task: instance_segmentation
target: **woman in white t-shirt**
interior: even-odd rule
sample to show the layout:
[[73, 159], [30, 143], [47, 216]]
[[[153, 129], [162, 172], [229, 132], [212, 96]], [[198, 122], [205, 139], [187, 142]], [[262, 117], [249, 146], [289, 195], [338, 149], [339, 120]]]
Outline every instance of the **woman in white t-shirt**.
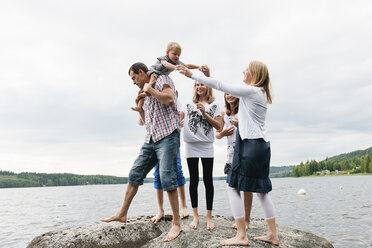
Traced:
[[222, 119], [218, 105], [215, 103], [212, 88], [206, 86], [198, 82], [194, 82], [194, 92], [193, 101], [186, 104], [183, 113], [181, 113], [181, 118], [183, 118], [183, 137], [185, 144], [185, 153], [189, 170], [190, 180], [189, 190], [193, 211], [193, 220], [190, 224], [190, 228], [197, 229], [199, 221], [198, 208], [198, 194], [199, 172], [198, 166], [199, 158], [201, 158], [203, 170], [203, 179], [206, 191], [207, 213], [206, 217], [207, 225], [207, 230], [213, 230], [215, 226], [212, 222], [212, 214], [214, 190], [212, 173], [213, 175], [214, 141], [214, 132], [213, 128], [218, 129], [222, 128]]

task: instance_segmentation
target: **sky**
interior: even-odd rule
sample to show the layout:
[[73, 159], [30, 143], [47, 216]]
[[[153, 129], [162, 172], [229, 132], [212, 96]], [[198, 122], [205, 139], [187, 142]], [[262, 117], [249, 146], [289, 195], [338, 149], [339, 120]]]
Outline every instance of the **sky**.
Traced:
[[[270, 138], [272, 151], [271, 166], [293, 165], [308, 160], [321, 160], [327, 157], [372, 146], [372, 12], [372, 1], [270, 1], [264, 0], [200, 1], [142, 1], [88, 1], [10, 0], [0, 2], [0, 169], [16, 172], [30, 172], [92, 174], [127, 176], [144, 140], [145, 128], [137, 125], [137, 113], [130, 110], [138, 90], [128, 75], [128, 69], [134, 63], [140, 61], [150, 66], [156, 58], [165, 54], [167, 42], [176, 41], [182, 46], [181, 61], [198, 65], [207, 64], [211, 70], [211, 76], [227, 83], [242, 84], [244, 70], [252, 60], [262, 61], [268, 66], [273, 87], [274, 99], [268, 110], [266, 128]], [[182, 104], [191, 101], [193, 82], [174, 71], [171, 76], [178, 90]], [[226, 139], [215, 141], [215, 155], [214, 176], [221, 176], [226, 159]], [[213, 91], [221, 108], [224, 109], [222, 92]], [[186, 161], [182, 155], [184, 174], [188, 176]], [[181, 154], [184, 154], [184, 144], [181, 140]]]

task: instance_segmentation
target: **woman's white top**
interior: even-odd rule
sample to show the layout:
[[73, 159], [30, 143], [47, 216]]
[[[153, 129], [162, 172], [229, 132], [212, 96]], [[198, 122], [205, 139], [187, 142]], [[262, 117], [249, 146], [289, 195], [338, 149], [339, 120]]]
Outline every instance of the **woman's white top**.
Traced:
[[[186, 158], [195, 157], [214, 157], [213, 145], [214, 139], [214, 131], [213, 127], [202, 114], [200, 110], [197, 107], [195, 103], [189, 101], [184, 107], [184, 126], [182, 130], [183, 134], [183, 138], [185, 143], [185, 154]], [[219, 105], [215, 102], [210, 103], [212, 104], [203, 103], [205, 108], [205, 112], [210, 115], [213, 119], [221, 115]]]
[[224, 117], [224, 129], [226, 129], [232, 126], [234, 126], [234, 131], [232, 135], [228, 136], [226, 136], [227, 140], [227, 160], [226, 164], [227, 163], [233, 164], [232, 163], [234, 152], [236, 136], [236, 129], [232, 122], [235, 118], [235, 115], [232, 115], [228, 116], [225, 112]]
[[270, 140], [269, 139], [266, 134], [265, 125], [265, 121], [267, 110], [267, 100], [265, 90], [261, 87], [257, 87], [249, 85], [237, 85], [227, 84], [219, 81], [213, 78], [207, 77], [203, 75], [198, 75], [194, 73], [191, 78], [206, 85], [217, 90], [228, 93], [240, 99], [239, 104], [239, 110], [238, 114], [239, 124], [238, 126], [241, 139], [254, 139], [263, 138], [266, 142]]

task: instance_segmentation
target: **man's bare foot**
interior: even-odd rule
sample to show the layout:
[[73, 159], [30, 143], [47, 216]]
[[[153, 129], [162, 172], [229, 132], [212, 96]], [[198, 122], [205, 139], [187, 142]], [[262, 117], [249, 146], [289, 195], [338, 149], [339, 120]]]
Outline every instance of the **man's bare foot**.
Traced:
[[237, 236], [236, 235], [235, 237], [228, 239], [220, 241], [220, 244], [223, 246], [231, 246], [236, 245], [245, 246], [249, 246], [249, 242], [247, 237], [243, 238], [241, 238]]
[[199, 221], [199, 218], [194, 216], [193, 221], [189, 224], [190, 228], [195, 229], [197, 229]]
[[181, 216], [180, 214], [181, 219], [183, 219], [189, 217], [189, 214], [187, 208], [181, 208]]
[[[233, 229], [237, 229], [237, 225], [236, 222], [231, 226]], [[246, 222], [246, 230], [250, 229], [249, 228], [249, 223]]]
[[122, 222], [126, 222], [127, 218], [126, 215], [121, 215], [118, 213], [113, 216], [109, 217], [104, 217], [99, 220], [102, 222], [110, 222], [115, 221]]
[[159, 212], [156, 216], [152, 217], [151, 220], [154, 224], [157, 224], [163, 217], [164, 219], [164, 212], [162, 213]]
[[266, 242], [274, 245], [278, 246], [280, 242], [279, 239], [276, 239], [270, 236], [266, 235], [267, 236], [254, 237], [254, 240]]
[[172, 225], [172, 228], [171, 229], [164, 240], [166, 242], [170, 241], [178, 237], [182, 230], [181, 226], [177, 225]]
[[212, 219], [207, 218], [206, 220], [207, 226], [207, 230], [212, 230], [216, 227], [215, 226], [212, 222]]

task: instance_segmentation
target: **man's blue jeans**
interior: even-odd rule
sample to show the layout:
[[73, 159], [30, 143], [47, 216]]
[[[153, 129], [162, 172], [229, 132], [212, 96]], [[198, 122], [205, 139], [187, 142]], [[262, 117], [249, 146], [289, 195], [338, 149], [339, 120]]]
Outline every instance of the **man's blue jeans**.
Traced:
[[178, 151], [180, 144], [180, 134], [176, 129], [173, 133], [158, 141], [154, 143], [151, 138], [149, 143], [144, 143], [139, 154], [132, 167], [129, 174], [129, 183], [133, 185], [138, 186], [143, 184], [143, 180], [155, 165], [159, 163], [160, 180], [163, 187], [164, 191], [169, 191], [177, 189], [177, 159]]

